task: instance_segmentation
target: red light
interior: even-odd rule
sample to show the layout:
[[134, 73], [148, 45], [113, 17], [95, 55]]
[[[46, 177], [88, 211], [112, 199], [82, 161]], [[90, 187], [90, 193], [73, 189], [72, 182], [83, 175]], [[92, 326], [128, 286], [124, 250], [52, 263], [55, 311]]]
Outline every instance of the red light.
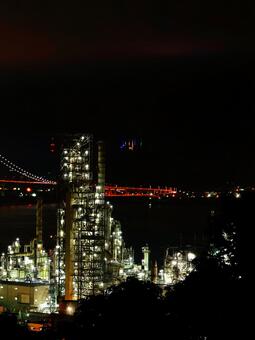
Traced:
[[29, 187], [27, 187], [26, 190], [28, 192], [32, 192], [32, 189]]
[[55, 143], [51, 143], [50, 146], [50, 150], [51, 152], [55, 152], [56, 147]]

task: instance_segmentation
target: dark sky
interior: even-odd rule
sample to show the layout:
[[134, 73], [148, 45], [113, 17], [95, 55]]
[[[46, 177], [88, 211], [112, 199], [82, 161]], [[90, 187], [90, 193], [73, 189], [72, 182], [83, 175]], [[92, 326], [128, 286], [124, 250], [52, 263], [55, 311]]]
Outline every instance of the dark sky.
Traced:
[[[36, 171], [37, 165], [45, 174], [48, 162], [48, 144], [51, 136], [66, 132], [89, 131], [108, 141], [109, 181], [136, 183], [174, 184], [192, 187], [204, 187], [219, 186], [231, 181], [242, 184], [254, 183], [255, 164], [254, 155], [254, 78], [254, 54], [255, 12], [253, 2], [188, 0], [106, 1], [100, 0], [89, 3], [85, 1], [16, 1], [0, 3], [0, 29], [1, 39], [0, 68], [1, 144], [0, 151]], [[120, 155], [116, 150], [119, 140], [128, 135], [138, 135], [144, 139], [144, 147], [141, 154]]]

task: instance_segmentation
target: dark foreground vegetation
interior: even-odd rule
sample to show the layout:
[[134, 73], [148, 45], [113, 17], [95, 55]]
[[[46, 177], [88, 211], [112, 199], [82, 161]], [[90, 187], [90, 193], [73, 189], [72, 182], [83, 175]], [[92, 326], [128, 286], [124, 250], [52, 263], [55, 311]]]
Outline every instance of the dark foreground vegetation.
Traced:
[[238, 201], [227, 201], [222, 210], [212, 221], [213, 231], [213, 241], [207, 252], [196, 259], [195, 270], [185, 280], [172, 287], [167, 287], [163, 290], [158, 286], [150, 282], [143, 282], [131, 278], [117, 286], [111, 287], [105, 295], [92, 297], [81, 302], [74, 316], [67, 318], [60, 315], [52, 320], [52, 325], [49, 329], [36, 334], [29, 334], [24, 327], [19, 326], [16, 321], [15, 316], [6, 314], [0, 316], [1, 339], [28, 339], [32, 338], [68, 340], [91, 339], [101, 335], [107, 338], [115, 339], [152, 338], [150, 337], [182, 340], [197, 339], [247, 339], [252, 327], [252, 289], [250, 285], [251, 281], [252, 256], [252, 229], [254, 225], [254, 197], [250, 196]]

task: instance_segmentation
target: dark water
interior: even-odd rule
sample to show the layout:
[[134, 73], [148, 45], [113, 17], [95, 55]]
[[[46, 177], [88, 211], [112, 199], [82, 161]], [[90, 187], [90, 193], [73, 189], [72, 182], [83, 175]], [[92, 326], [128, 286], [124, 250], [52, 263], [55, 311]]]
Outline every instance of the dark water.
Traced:
[[116, 202], [112, 201], [114, 208], [113, 213], [116, 218], [120, 220], [122, 225], [123, 235], [127, 245], [134, 245], [136, 253], [136, 259], [140, 259], [142, 255], [141, 251], [141, 247], [148, 244], [151, 249], [151, 256], [156, 259], [161, 260], [165, 253], [167, 246], [181, 246], [190, 245], [199, 247], [205, 245], [207, 241], [207, 235], [209, 227], [210, 213], [213, 210], [217, 210], [219, 205], [217, 201], [197, 200], [182, 201], [178, 200], [168, 200], [164, 202], [152, 201], [150, 209], [149, 205], [149, 201], [127, 201], [118, 199]]
[[[141, 247], [148, 244], [151, 249], [151, 257], [161, 260], [168, 246], [191, 245], [200, 246], [206, 242], [206, 235], [209, 224], [210, 211], [217, 209], [217, 202], [208, 200], [201, 201], [197, 200], [177, 201], [179, 200], [157, 201], [152, 201], [150, 208], [149, 205], [149, 200], [138, 200], [123, 198], [119, 199], [110, 199], [113, 206], [113, 216], [121, 222], [125, 242], [127, 246], [134, 246], [136, 259], [140, 260], [142, 255], [141, 251]], [[10, 206], [0, 206], [0, 251], [6, 251], [6, 246], [19, 237], [22, 244], [27, 243], [35, 236], [35, 205], [22, 205]], [[55, 242], [49, 237], [56, 234], [56, 210], [57, 206], [53, 204], [44, 205], [43, 216], [43, 236], [46, 247], [52, 247]]]
[[[32, 204], [25, 205], [12, 205], [0, 206], [0, 252], [6, 251], [7, 245], [11, 244], [19, 236], [21, 244], [26, 244], [30, 242], [35, 236], [36, 214], [36, 206]], [[56, 204], [49, 204], [44, 206], [43, 211], [43, 238], [45, 243], [48, 248], [52, 246], [53, 239], [50, 238], [50, 235], [56, 234]]]

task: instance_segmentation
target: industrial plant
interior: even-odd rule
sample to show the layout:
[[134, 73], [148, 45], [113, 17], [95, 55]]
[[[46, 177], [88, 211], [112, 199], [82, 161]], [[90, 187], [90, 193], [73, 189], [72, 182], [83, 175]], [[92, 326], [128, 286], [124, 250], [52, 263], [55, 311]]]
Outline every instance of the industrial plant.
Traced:
[[150, 281], [163, 286], [176, 283], [186, 277], [193, 269], [192, 261], [195, 257], [195, 252], [175, 250], [171, 252], [167, 250], [163, 268], [158, 271], [157, 263], [151, 266], [149, 246], [145, 245], [142, 249], [143, 257], [141, 264], [136, 264], [134, 260], [134, 248], [125, 246], [120, 222], [113, 217], [113, 206], [105, 198], [105, 158], [104, 145], [102, 141], [95, 142], [92, 135], [73, 135], [64, 143], [60, 158], [60, 177], [58, 183], [58, 194], [59, 198], [57, 214], [56, 239], [55, 249], [51, 251], [44, 250], [43, 239], [43, 232], [42, 199], [37, 199], [35, 237], [28, 245], [21, 245], [19, 237], [8, 247], [6, 253], [2, 253], [0, 260], [0, 307], [15, 311], [54, 313], [62, 313], [73, 314], [76, 306], [80, 300], [93, 295], [105, 293], [110, 286], [116, 285], [131, 276], [146, 281]]

